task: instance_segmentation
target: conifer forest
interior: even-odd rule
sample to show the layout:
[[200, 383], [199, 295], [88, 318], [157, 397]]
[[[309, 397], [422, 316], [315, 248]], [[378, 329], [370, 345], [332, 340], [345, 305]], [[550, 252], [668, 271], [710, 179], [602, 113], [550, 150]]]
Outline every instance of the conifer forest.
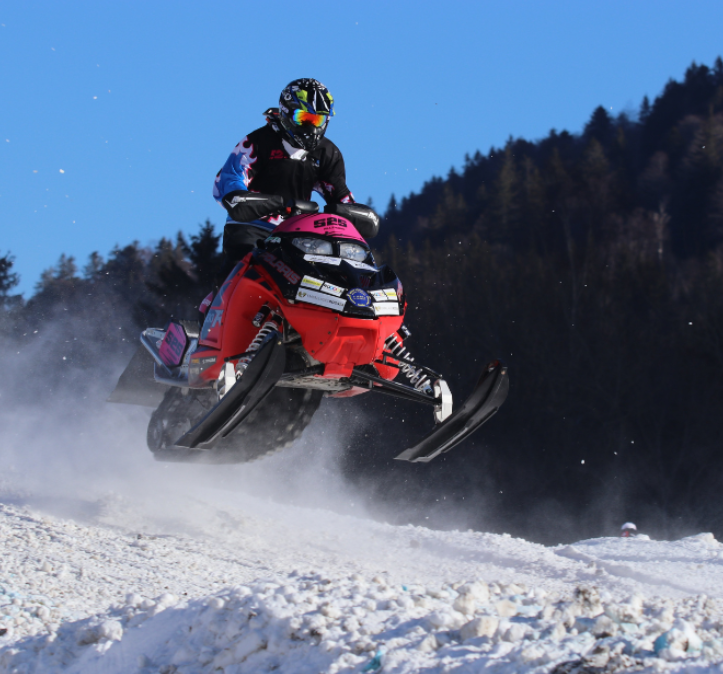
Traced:
[[[631, 520], [652, 537], [671, 538], [704, 530], [723, 535], [723, 246], [723, 59], [710, 66], [692, 64], [681, 82], [671, 80], [653, 101], [644, 98], [637, 112], [611, 116], [603, 106], [593, 110], [582, 132], [554, 131], [536, 141], [510, 137], [505, 146], [467, 156], [462, 167], [427, 182], [418, 193], [391, 199], [383, 215], [382, 232], [372, 243], [377, 261], [391, 265], [408, 292], [409, 349], [416, 359], [445, 374], [460, 404], [488, 361], [498, 357], [510, 367], [510, 394], [501, 411], [470, 440], [427, 465], [396, 462], [391, 458], [431, 426], [430, 410], [372, 394], [321, 406], [330, 427], [353, 429], [340, 437], [339, 456], [344, 472], [383, 520], [444, 527], [463, 509], [467, 527], [504, 532], [547, 544], [616, 533], [622, 521]], [[137, 347], [139, 330], [150, 325], [163, 326], [170, 317], [197, 318], [198, 305], [218, 280], [221, 228], [206, 220], [191, 237], [171, 233], [153, 249], [134, 241], [81, 263], [65, 255], [39, 279], [30, 299], [15, 295], [14, 255], [0, 244], [0, 337], [8, 366], [1, 394], [39, 403], [48, 397], [99, 391], [106, 396]], [[14, 353], [37, 353], [20, 373], [12, 368]]]

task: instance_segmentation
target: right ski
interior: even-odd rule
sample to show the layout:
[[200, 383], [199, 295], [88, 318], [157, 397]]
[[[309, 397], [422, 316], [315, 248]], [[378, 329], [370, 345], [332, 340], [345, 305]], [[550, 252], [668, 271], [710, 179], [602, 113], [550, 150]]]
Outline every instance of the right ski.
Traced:
[[478, 381], [474, 391], [461, 407], [442, 423], [437, 426], [416, 445], [399, 454], [395, 459], [413, 462], [428, 462], [440, 454], [448, 451], [470, 435], [495, 414], [506, 399], [509, 389], [509, 379], [507, 375], [507, 368], [498, 361], [493, 361], [488, 365]]

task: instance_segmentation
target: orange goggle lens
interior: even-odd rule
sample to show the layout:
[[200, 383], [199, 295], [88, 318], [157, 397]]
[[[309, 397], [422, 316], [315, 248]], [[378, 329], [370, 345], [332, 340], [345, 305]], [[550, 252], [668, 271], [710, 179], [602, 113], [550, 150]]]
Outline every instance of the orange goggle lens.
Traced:
[[293, 120], [295, 124], [300, 126], [307, 124], [318, 128], [324, 125], [328, 115], [323, 114], [316, 114], [298, 110], [293, 111]]

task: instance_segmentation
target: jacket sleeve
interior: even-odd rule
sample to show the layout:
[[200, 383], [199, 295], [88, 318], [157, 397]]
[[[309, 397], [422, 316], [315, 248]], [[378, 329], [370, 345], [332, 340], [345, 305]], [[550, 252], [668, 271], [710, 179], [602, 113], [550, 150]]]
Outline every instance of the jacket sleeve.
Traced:
[[248, 188], [254, 173], [254, 165], [258, 159], [253, 142], [247, 136], [236, 146], [217, 175], [214, 183], [213, 196], [226, 210], [231, 218], [238, 222], [247, 222], [262, 218], [280, 211], [284, 205], [283, 199], [279, 196], [269, 195], [250, 192]]
[[217, 175], [214, 182], [213, 193], [214, 198], [219, 204], [224, 205], [222, 200], [225, 195], [231, 192], [246, 191], [253, 176], [253, 166], [257, 160], [256, 152], [253, 143], [246, 136], [234, 149]]
[[346, 183], [346, 178], [344, 160], [340, 151], [334, 144], [330, 142], [330, 150], [327, 154], [322, 162], [322, 168], [318, 180], [312, 189], [321, 195], [325, 200], [327, 204], [340, 203], [354, 203], [354, 198], [349, 188]]

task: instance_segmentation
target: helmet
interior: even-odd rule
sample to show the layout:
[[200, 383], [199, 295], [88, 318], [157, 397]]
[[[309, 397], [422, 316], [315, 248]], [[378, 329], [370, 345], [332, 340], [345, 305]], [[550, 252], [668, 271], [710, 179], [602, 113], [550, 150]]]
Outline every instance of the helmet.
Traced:
[[631, 522], [627, 522], [622, 525], [621, 530], [620, 537], [629, 537], [633, 535], [637, 532], [637, 528], [635, 524]]
[[279, 104], [280, 130], [285, 138], [294, 146], [309, 151], [314, 150], [324, 135], [328, 124], [329, 117], [334, 115], [334, 109], [333, 98], [324, 85], [314, 79], [305, 78], [292, 81], [281, 93]]

